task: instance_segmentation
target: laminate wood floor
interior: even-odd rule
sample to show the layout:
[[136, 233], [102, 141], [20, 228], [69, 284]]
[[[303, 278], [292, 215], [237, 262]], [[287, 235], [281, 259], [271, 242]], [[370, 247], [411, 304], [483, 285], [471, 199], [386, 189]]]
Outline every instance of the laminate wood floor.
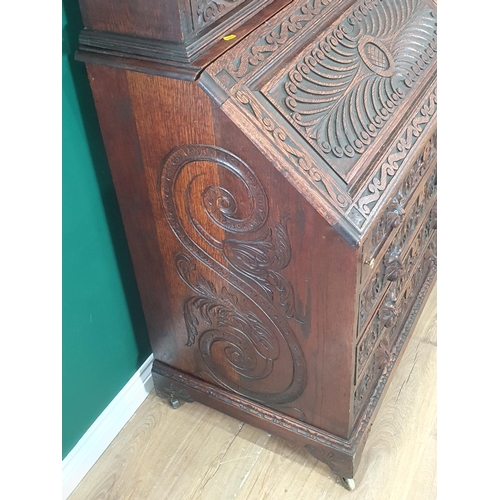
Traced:
[[345, 490], [326, 465], [316, 460], [304, 450], [285, 441], [197, 403], [185, 404], [175, 411], [153, 393], [149, 396], [72, 494], [69, 500], [94, 500], [101, 499], [124, 500], [244, 500], [284, 499], [289, 500], [360, 500], [431, 500], [436, 498], [436, 373], [436, 331], [437, 319], [435, 286], [411, 338], [372, 428], [356, 478], [356, 488], [352, 493]]

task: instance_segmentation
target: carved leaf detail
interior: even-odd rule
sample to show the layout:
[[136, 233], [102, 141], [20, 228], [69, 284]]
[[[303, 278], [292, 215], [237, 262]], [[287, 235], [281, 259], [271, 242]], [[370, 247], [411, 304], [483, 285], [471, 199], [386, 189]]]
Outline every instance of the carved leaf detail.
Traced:
[[295, 301], [295, 297], [293, 289], [289, 281], [282, 276], [278, 273], [274, 271], [269, 271], [269, 277], [273, 280], [273, 284], [276, 289], [279, 293], [279, 299], [280, 303], [285, 309], [285, 317], [294, 319], [300, 323], [304, 323], [304, 320], [299, 317], [296, 310]]
[[403, 196], [400, 191], [397, 194], [388, 206], [386, 216], [387, 224], [389, 228], [395, 228], [399, 226], [402, 220], [405, 213], [402, 203]]
[[381, 323], [384, 327], [389, 328], [395, 324], [396, 320], [396, 297], [394, 292], [390, 292], [381, 307], [380, 312], [380, 317]]
[[221, 17], [245, 0], [192, 0], [193, 4], [193, 17], [194, 24], [201, 28], [212, 23], [216, 20]]
[[287, 318], [292, 318], [299, 322], [304, 322], [297, 314], [293, 289], [289, 281], [278, 272], [287, 267], [291, 258], [291, 249], [286, 224], [288, 217], [283, 217], [280, 222], [275, 223], [274, 242], [273, 241], [273, 233], [271, 229], [261, 237], [249, 242], [237, 240], [228, 239], [223, 242], [223, 251], [226, 258], [233, 267], [244, 274], [254, 279], [265, 293], [269, 300], [274, 300], [274, 290], [278, 291], [280, 304], [285, 308], [285, 314]]
[[[192, 346], [199, 333], [198, 328], [200, 324], [198, 318], [198, 314], [207, 325], [218, 328], [229, 327], [241, 332], [255, 344], [261, 347], [267, 354], [271, 353], [275, 354], [279, 350], [277, 340], [264, 326], [257, 316], [250, 311], [243, 313], [239, 305], [237, 297], [229, 292], [224, 286], [218, 294], [213, 283], [207, 280], [197, 272], [194, 284], [193, 282], [195, 267], [193, 263], [189, 275], [178, 273], [190, 288], [200, 295], [188, 298], [184, 305], [184, 313], [188, 334], [187, 346]], [[177, 254], [176, 263], [190, 259], [184, 254]]]
[[391, 246], [388, 251], [384, 257], [385, 273], [385, 278], [389, 281], [395, 281], [399, 278], [401, 273], [402, 265], [400, 258], [401, 250], [398, 246]]
[[223, 251], [226, 258], [232, 266], [244, 274], [255, 279], [265, 292], [269, 299], [273, 299], [273, 289], [268, 279], [268, 274], [267, 269], [271, 266], [274, 259], [274, 245], [270, 242], [271, 234], [270, 229], [267, 234], [251, 242], [227, 239], [223, 243]]

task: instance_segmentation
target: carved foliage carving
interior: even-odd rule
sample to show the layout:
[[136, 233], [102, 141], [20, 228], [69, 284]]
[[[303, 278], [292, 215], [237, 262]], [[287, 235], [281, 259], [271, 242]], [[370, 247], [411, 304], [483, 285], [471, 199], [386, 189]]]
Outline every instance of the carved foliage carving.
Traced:
[[[436, 203], [431, 209], [424, 224], [420, 229], [404, 261], [400, 260], [401, 251], [411, 239], [420, 223], [424, 213], [429, 206], [430, 200], [420, 195], [407, 213], [403, 223], [394, 237], [393, 242], [385, 256], [381, 267], [375, 271], [370, 280], [361, 294], [359, 314], [360, 328], [364, 325], [369, 318], [372, 310], [383, 292], [388, 281], [397, 281], [397, 288], [401, 287], [412, 268], [415, 256], [420, 254], [423, 245], [428, 239], [436, 224]], [[400, 271], [404, 269], [404, 274]]]
[[[173, 232], [188, 252], [175, 254], [176, 272], [193, 293], [184, 300], [184, 317], [187, 333], [186, 346], [198, 345], [198, 351], [211, 376], [221, 384], [254, 400], [269, 404], [284, 404], [294, 400], [303, 392], [306, 382], [306, 369], [302, 351], [294, 334], [285, 318], [300, 320], [295, 303], [294, 291], [288, 280], [280, 272], [290, 263], [291, 251], [285, 216], [271, 227], [267, 222], [269, 214], [269, 202], [262, 185], [250, 168], [231, 153], [213, 146], [193, 145], [176, 149], [167, 157], [162, 174], [161, 187], [167, 219]], [[287, 377], [272, 377], [277, 364], [286, 366]], [[258, 382], [267, 377], [273, 378], [273, 388], [266, 392]], [[218, 276], [216, 283], [197, 265], [201, 263], [211, 276]], [[276, 308], [282, 308], [283, 316]]]
[[385, 275], [385, 279], [389, 281], [394, 281], [398, 279], [400, 275], [402, 266], [400, 258], [401, 253], [401, 249], [396, 245], [391, 245], [384, 257]]
[[308, 0], [296, 11], [289, 18], [282, 22], [260, 41], [242, 54], [241, 57], [227, 68], [230, 73], [236, 78], [241, 78], [249, 72], [252, 66], [257, 66], [279, 48], [289, 41], [292, 36], [298, 32], [318, 15], [332, 0]]
[[[434, 88], [425, 104], [421, 108], [419, 113], [403, 131], [395, 146], [389, 154], [387, 158], [377, 170], [375, 174], [357, 203], [359, 210], [366, 215], [370, 214], [377, 201], [388, 186], [410, 151], [418, 137], [420, 137], [426, 126], [431, 120], [437, 109], [437, 96]], [[431, 163], [428, 157], [423, 163], [426, 167]], [[422, 175], [422, 168], [418, 170]]]
[[[433, 134], [426, 144], [422, 152], [411, 166], [401, 185], [401, 187], [372, 231], [370, 242], [370, 247], [366, 252], [371, 257], [373, 253], [387, 237], [393, 229], [399, 226], [404, 216], [404, 202], [413, 194], [421, 179], [428, 170], [435, 158], [436, 154], [436, 134]], [[425, 187], [425, 197], [427, 201], [434, 196], [437, 190], [437, 171], [427, 180]], [[415, 221], [420, 216], [419, 212], [425, 207], [417, 202], [411, 209], [411, 214], [407, 217], [407, 221]], [[415, 228], [414, 224], [412, 228], [408, 227], [406, 232]]]
[[347, 17], [337, 25], [301, 59], [282, 81], [272, 91], [274, 98], [281, 103], [280, 96], [284, 94], [284, 109], [294, 125], [300, 130], [316, 149], [325, 156], [353, 158], [363, 153], [371, 143], [419, 77], [435, 58], [436, 50], [436, 22], [434, 12], [421, 0], [363, 0], [358, 3]]
[[206, 364], [212, 373], [218, 373], [218, 367], [212, 355], [213, 344], [219, 342], [225, 345], [223, 351], [226, 359], [239, 375], [247, 378], [262, 379], [269, 375], [273, 368], [273, 362], [279, 357], [279, 346], [277, 337], [266, 328], [257, 315], [250, 311], [244, 311], [236, 295], [231, 294], [224, 286], [219, 292], [212, 282], [203, 277], [197, 270], [195, 264], [189, 256], [181, 253], [175, 256], [176, 267], [179, 275], [186, 284], [197, 294], [190, 297], [184, 302], [184, 315], [188, 336], [187, 346], [192, 346], [199, 335], [199, 349]]
[[387, 296], [380, 309], [380, 320], [383, 327], [387, 328], [391, 327], [395, 323], [396, 317], [396, 297], [395, 292], [391, 290]]
[[230, 265], [259, 284], [271, 302], [274, 298], [274, 291], [278, 291], [280, 304], [284, 307], [286, 318], [295, 318], [298, 322], [303, 322], [297, 315], [293, 288], [287, 279], [278, 272], [288, 266], [291, 258], [291, 251], [286, 224], [288, 217], [283, 217], [281, 221], [274, 224], [274, 231], [270, 228], [256, 239], [249, 242], [232, 239], [225, 239], [223, 243], [223, 252]]
[[405, 213], [402, 203], [403, 196], [399, 190], [398, 192], [391, 202], [389, 204], [386, 210], [385, 221], [388, 228], [393, 229], [399, 226], [402, 220]]
[[377, 271], [372, 276], [369, 283], [361, 294], [359, 315], [360, 317], [360, 328], [364, 325], [369, 317], [369, 315], [377, 301], [383, 289], [383, 284], [382, 277], [381, 273]]
[[244, 2], [246, 0], [191, 0], [192, 6], [192, 13], [193, 23], [196, 29], [200, 29], [212, 23], [227, 13], [238, 5]]
[[378, 315], [376, 315], [370, 326], [360, 342], [357, 348], [356, 367], [356, 379], [358, 378], [360, 373], [363, 371], [365, 363], [369, 358], [376, 344], [378, 339], [381, 332], [380, 324]]
[[391, 288], [377, 313], [375, 326], [371, 326], [368, 335], [362, 338], [357, 352], [363, 345], [363, 353], [358, 355], [356, 362], [356, 372], [358, 381], [354, 397], [354, 407], [355, 413], [359, 412], [375, 387], [382, 374], [389, 369], [404, 341], [408, 332], [409, 327], [414, 320], [411, 312], [418, 310], [418, 303], [419, 297], [426, 293], [425, 285], [428, 281], [428, 277], [435, 274], [436, 264], [436, 241], [434, 237], [429, 243], [423, 255], [411, 276], [406, 276], [405, 283], [406, 288], [403, 293]]
[[376, 248], [383, 240], [388, 233], [393, 229], [398, 227], [403, 219], [405, 212], [402, 202], [403, 196], [399, 190], [396, 195], [389, 204], [384, 214], [380, 219], [372, 232], [371, 241], [371, 247]]

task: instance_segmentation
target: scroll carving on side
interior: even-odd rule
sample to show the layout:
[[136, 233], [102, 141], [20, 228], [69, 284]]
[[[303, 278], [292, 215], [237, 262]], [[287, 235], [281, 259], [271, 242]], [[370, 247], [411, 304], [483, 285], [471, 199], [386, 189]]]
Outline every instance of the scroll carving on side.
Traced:
[[[412, 148], [418, 137], [420, 137], [425, 127], [431, 120], [437, 109], [437, 96], [435, 87], [424, 104], [420, 109], [419, 115], [412, 119], [411, 123], [404, 129], [394, 148], [389, 153], [386, 159], [377, 170], [375, 175], [369, 183], [359, 199], [357, 205], [361, 212], [366, 215], [370, 214], [382, 194], [389, 185]], [[430, 162], [428, 160], [422, 163], [427, 166]]]
[[233, 239], [226, 239], [223, 243], [223, 252], [227, 260], [232, 267], [259, 284], [271, 302], [274, 298], [274, 291], [279, 292], [279, 302], [284, 308], [286, 317], [303, 323], [303, 320], [298, 317], [296, 312], [294, 292], [290, 282], [278, 272], [287, 267], [291, 257], [291, 249], [286, 224], [289, 217], [284, 217], [274, 224], [274, 231], [270, 228], [257, 239], [249, 242], [244, 242]]
[[[196, 347], [211, 377], [222, 385], [240, 394], [269, 405], [283, 405], [295, 400], [304, 390], [306, 383], [306, 368], [303, 353], [288, 320], [302, 322], [292, 285], [282, 273], [293, 258], [287, 227], [288, 216], [283, 216], [272, 224], [268, 223], [269, 213], [269, 201], [262, 185], [249, 166], [229, 152], [217, 147], [205, 145], [190, 145], [173, 150], [166, 159], [162, 173], [161, 188], [167, 220], [172, 230], [187, 251], [174, 255], [178, 276], [192, 292], [184, 301], [184, 319], [187, 333], [186, 346]], [[258, 383], [264, 379], [269, 380], [269, 384]], [[285, 377], [276, 373], [288, 373]]]

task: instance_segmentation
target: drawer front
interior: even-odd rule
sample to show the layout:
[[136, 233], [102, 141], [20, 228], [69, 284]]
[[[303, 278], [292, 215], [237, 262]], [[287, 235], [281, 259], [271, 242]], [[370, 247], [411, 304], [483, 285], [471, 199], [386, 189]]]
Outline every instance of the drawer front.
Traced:
[[[414, 200], [416, 192], [421, 189], [423, 178], [427, 176], [429, 171], [434, 170], [434, 183], [426, 193], [426, 199], [435, 195], [435, 174], [437, 143], [437, 133], [435, 132], [429, 138], [418, 154], [393, 197], [389, 201], [374, 224], [373, 228], [363, 246], [362, 255], [362, 262], [368, 264], [377, 260], [394, 234], [408, 218], [416, 218], [420, 215], [415, 211]], [[362, 283], [371, 275], [371, 269], [369, 265], [364, 265], [362, 271]]]
[[428, 276], [436, 271], [437, 257], [437, 244], [435, 226], [436, 222], [434, 205], [412, 242], [403, 264], [404, 271], [399, 278], [390, 285], [383, 296], [379, 306], [357, 344], [356, 351], [354, 402], [353, 402], [355, 419], [364, 407], [375, 389], [381, 375], [390, 366], [391, 354], [403, 332], [407, 335], [408, 331], [405, 327], [414, 315], [409, 315]]
[[359, 297], [358, 320], [358, 336], [363, 332], [379, 302], [382, 296], [391, 282], [398, 281], [403, 272], [407, 258], [406, 253], [416, 252], [413, 248], [410, 252], [410, 243], [418, 232], [423, 220], [428, 220], [432, 227], [436, 222], [436, 194], [437, 170], [435, 166], [432, 173], [426, 180], [424, 184], [412, 199], [402, 221], [391, 242], [385, 245], [384, 252], [379, 254], [372, 271], [366, 279]]

